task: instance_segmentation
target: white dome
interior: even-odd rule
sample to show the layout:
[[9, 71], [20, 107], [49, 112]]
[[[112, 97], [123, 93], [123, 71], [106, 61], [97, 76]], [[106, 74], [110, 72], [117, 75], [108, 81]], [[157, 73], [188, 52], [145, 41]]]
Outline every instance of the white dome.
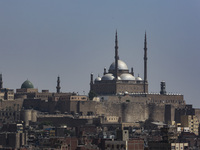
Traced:
[[137, 82], [138, 81], [142, 81], [142, 78], [138, 76], [139, 77], [136, 77]]
[[[118, 69], [121, 70], [128, 70], [128, 68], [126, 64], [126, 63], [121, 60], [118, 60]], [[115, 62], [113, 62], [110, 66], [109, 70], [115, 70]]]
[[101, 79], [102, 78], [98, 77], [94, 80], [97, 81], [101, 81]]
[[120, 75], [121, 80], [135, 80], [135, 77], [132, 75], [128, 73], [124, 73]]
[[114, 78], [114, 76], [112, 74], [108, 73], [109, 74], [105, 74], [102, 78], [101, 80], [113, 80]]

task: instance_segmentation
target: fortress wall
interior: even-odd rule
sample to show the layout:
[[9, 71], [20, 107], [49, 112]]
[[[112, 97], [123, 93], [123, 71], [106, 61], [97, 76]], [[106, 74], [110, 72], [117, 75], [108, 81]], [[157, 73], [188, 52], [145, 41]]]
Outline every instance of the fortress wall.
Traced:
[[33, 108], [39, 110], [39, 109], [41, 106], [41, 100], [39, 99], [24, 99], [23, 106], [26, 110], [27, 109]]
[[[112, 101], [96, 102], [93, 101], [79, 102], [79, 108], [83, 115], [87, 115], [87, 112], [93, 112], [95, 116], [96, 115], [113, 116], [117, 116], [121, 118], [122, 122], [131, 122], [144, 121], [148, 119], [150, 119], [154, 121], [158, 121], [165, 122], [165, 120], [169, 121], [174, 120], [176, 106], [172, 105], [166, 109], [166, 105], [164, 104], [147, 103], [143, 102], [138, 102], [140, 98], [134, 102], [130, 101], [131, 102], [127, 102], [122, 99], [123, 102], [116, 101]], [[141, 98], [141, 100], [146, 101], [146, 99], [145, 98]], [[128, 98], [127, 96], [125, 99]]]
[[147, 106], [148, 110], [148, 114], [149, 116], [147, 117], [151, 120], [155, 121], [159, 121], [164, 122], [165, 120], [164, 115], [165, 117], [165, 105], [159, 105], [153, 104], [149, 104]]
[[166, 95], [152, 94], [148, 94], [147, 97], [148, 97], [152, 100], [149, 102], [159, 104], [174, 104], [172, 105], [179, 107], [177, 106], [184, 105], [185, 105], [185, 101], [184, 100], [183, 95]]
[[60, 111], [60, 108], [56, 108], [56, 106], [57, 102], [55, 101], [46, 102], [43, 100], [41, 100], [42, 107], [40, 107], [41, 110], [51, 113], [53, 113], [58, 110]]
[[78, 103], [77, 101], [69, 101], [70, 106], [69, 113], [74, 112], [74, 113], [78, 113], [78, 107], [77, 109], [78, 105], [77, 107]]
[[61, 100], [60, 102], [60, 99], [57, 103], [56, 107], [59, 108], [57, 109], [61, 111], [61, 113], [65, 113], [66, 112], [70, 113], [70, 101], [68, 100]]
[[112, 102], [101, 102], [97, 104], [96, 107], [96, 113], [100, 115], [111, 116], [116, 116], [121, 117], [121, 107], [119, 103], [115, 102], [116, 103]]
[[88, 101], [83, 104], [80, 103], [80, 111], [82, 111], [84, 115], [85, 114], [89, 111], [93, 111], [95, 115], [98, 114], [98, 115], [113, 116], [117, 116], [121, 118], [123, 122], [130, 122], [143, 121], [147, 119], [148, 119], [148, 112], [147, 105], [143, 104], [140, 104], [132, 102], [125, 102], [121, 103], [115, 102], [97, 102], [93, 103], [92, 101]]
[[130, 122], [145, 121], [147, 118], [148, 120], [148, 110], [146, 106], [148, 105], [145, 104], [130, 102], [129, 103], [123, 102], [125, 103], [121, 103], [121, 109], [122, 121], [125, 122]]
[[98, 102], [92, 101], [81, 101], [76, 104], [78, 104], [77, 108], [79, 109], [78, 112], [82, 112], [83, 115], [87, 115], [88, 112], [93, 112], [95, 116], [97, 113], [96, 112], [96, 108], [98, 104]]
[[13, 108], [15, 109], [13, 110], [17, 110], [17, 108], [21, 109], [22, 108], [23, 102], [25, 100], [21, 99], [17, 99], [19, 100], [8, 100], [2, 101], [4, 100], [0, 101], [0, 110], [3, 109], [10, 108], [8, 107]]

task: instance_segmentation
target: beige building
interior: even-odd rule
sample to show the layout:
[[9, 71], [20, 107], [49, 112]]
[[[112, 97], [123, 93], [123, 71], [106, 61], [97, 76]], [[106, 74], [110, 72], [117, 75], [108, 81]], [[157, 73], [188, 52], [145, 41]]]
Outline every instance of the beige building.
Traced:
[[156, 142], [149, 142], [148, 145], [149, 150], [187, 150], [188, 148], [188, 143], [168, 143], [166, 142], [158, 141]]
[[12, 89], [4, 88], [0, 90], [0, 100], [14, 100], [14, 90]]
[[105, 122], [110, 123], [118, 123], [119, 121], [119, 117], [117, 116], [106, 116], [104, 119]]
[[188, 147], [188, 143], [171, 143], [171, 150], [183, 150], [187, 148]]
[[74, 96], [70, 96], [70, 101], [87, 101], [88, 99], [88, 97], [86, 96], [76, 95], [72, 95]]
[[193, 115], [185, 115], [181, 116], [181, 126], [184, 127], [189, 127], [190, 132], [195, 133], [193, 134], [199, 135], [198, 129], [199, 127], [199, 122], [197, 117]]

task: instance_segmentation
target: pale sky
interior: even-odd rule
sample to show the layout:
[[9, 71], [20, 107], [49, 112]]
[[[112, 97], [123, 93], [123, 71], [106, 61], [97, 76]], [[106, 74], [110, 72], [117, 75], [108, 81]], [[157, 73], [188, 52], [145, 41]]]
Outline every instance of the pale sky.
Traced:
[[78, 92], [79, 94], [88, 93], [89, 89], [90, 73], [93, 72], [95, 77], [102, 76], [104, 66], [108, 69], [110, 65], [114, 60], [114, 45], [115, 31], [118, 30], [119, 54], [120, 59], [124, 61], [130, 69], [134, 68], [135, 75], [139, 74], [143, 79], [143, 58], [144, 36], [145, 31], [147, 32], [148, 54], [148, 70], [149, 92], [160, 92], [160, 81], [165, 80], [167, 92], [183, 94], [187, 104], [192, 104], [196, 108], [200, 108], [200, 100], [199, 96], [200, 90], [200, 49], [200, 0], [168, 0], [164, 1], [158, 0], [103, 0], [99, 1], [89, 0], [61, 0], [57, 1], [53, 0], [31, 0], [33, 1], [21, 0], [14, 1], [8, 0], [0, 0], [0, 71], [3, 75], [4, 87], [14, 89], [20, 88], [22, 83], [28, 78], [40, 92], [43, 89], [49, 89], [51, 93], [56, 91], [56, 84], [58, 74], [61, 80], [61, 92]]

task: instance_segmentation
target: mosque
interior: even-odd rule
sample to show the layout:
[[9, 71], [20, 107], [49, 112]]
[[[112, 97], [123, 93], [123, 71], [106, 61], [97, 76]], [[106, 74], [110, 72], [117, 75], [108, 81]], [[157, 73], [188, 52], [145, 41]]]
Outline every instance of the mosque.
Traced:
[[144, 51], [144, 78], [143, 80], [140, 76], [136, 77], [134, 75], [133, 69], [132, 67], [130, 72], [125, 62], [119, 59], [118, 50], [118, 40], [117, 33], [116, 31], [115, 40], [115, 60], [110, 66], [108, 72], [107, 72], [105, 67], [104, 69], [104, 75], [101, 77], [98, 76], [94, 81], [93, 78], [93, 74], [91, 74], [90, 89], [90, 91], [92, 91], [98, 95], [108, 95], [122, 93], [128, 92], [129, 93], [148, 93], [148, 89], [147, 72], [147, 43], [146, 34], [145, 32]]

